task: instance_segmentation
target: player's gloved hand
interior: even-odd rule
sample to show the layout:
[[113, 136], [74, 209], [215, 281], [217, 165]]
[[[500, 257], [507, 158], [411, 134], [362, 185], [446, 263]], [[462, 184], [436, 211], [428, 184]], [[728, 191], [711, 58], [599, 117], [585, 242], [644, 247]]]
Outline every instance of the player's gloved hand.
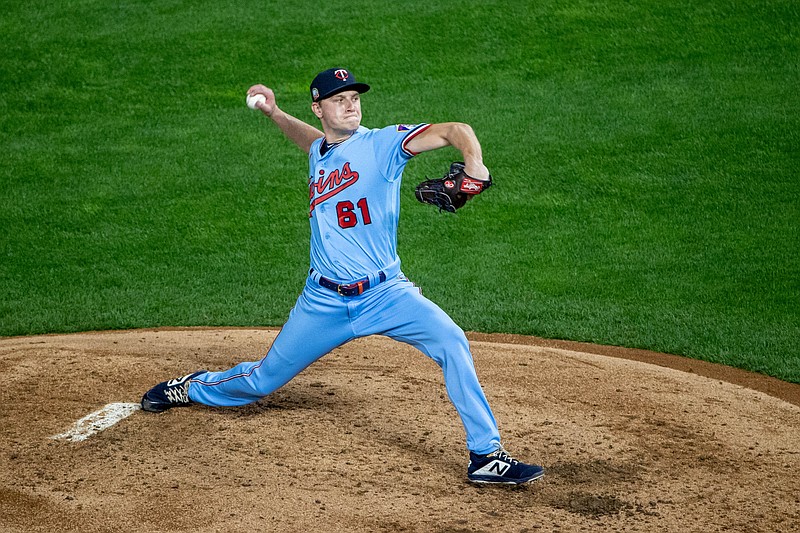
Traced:
[[420, 202], [430, 204], [448, 212], [454, 213], [466, 204], [467, 200], [473, 196], [481, 193], [493, 184], [491, 174], [486, 181], [473, 178], [466, 174], [463, 162], [453, 162], [449, 170], [442, 178], [425, 180], [416, 186], [415, 193], [416, 197]]

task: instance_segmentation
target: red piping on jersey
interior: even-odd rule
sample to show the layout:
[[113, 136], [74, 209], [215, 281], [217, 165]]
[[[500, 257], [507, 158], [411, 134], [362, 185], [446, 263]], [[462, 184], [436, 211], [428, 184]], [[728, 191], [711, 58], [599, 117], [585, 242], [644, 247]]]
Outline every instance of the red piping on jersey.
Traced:
[[427, 124], [421, 127], [420, 127], [408, 134], [401, 144], [401, 146], [404, 152], [411, 156], [415, 156], [419, 154], [408, 149], [406, 145], [410, 141], [420, 133], [424, 131], [429, 128], [432, 124]]
[[259, 368], [263, 365], [266, 359], [266, 355], [254, 366], [247, 372], [240, 373], [235, 375], [229, 376], [223, 379], [215, 381], [206, 381], [198, 379], [193, 379], [189, 381], [205, 386], [210, 386], [208, 387], [219, 385], [235, 379], [241, 378], [245, 378], [249, 377]]

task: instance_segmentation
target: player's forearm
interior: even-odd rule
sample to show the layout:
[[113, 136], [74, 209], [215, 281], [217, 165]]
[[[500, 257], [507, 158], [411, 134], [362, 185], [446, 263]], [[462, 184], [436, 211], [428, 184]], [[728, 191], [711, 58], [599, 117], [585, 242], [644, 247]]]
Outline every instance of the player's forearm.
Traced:
[[465, 171], [468, 175], [477, 179], [486, 180], [490, 175], [483, 162], [481, 146], [472, 128], [468, 124], [452, 122], [446, 123], [433, 124], [410, 141], [406, 146], [411, 152], [418, 153], [450, 146], [461, 152], [465, 163]]
[[308, 153], [313, 142], [324, 135], [322, 131], [300, 120], [276, 107], [273, 112], [269, 116], [287, 138], [293, 142], [306, 153]]
[[481, 146], [473, 130], [469, 125], [461, 123], [451, 123], [450, 128], [446, 129], [445, 137], [451, 146], [461, 152], [464, 158], [465, 170], [469, 175], [478, 179], [484, 179], [488, 178], [488, 171], [486, 171], [483, 161]]

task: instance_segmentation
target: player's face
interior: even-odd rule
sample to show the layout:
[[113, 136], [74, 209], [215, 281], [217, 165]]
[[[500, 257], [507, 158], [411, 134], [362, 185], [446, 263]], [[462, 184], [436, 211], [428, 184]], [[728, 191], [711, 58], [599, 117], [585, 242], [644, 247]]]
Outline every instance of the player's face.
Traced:
[[359, 127], [362, 117], [360, 99], [360, 94], [355, 91], [344, 91], [312, 105], [315, 113], [321, 121], [324, 129], [330, 131], [349, 135]]

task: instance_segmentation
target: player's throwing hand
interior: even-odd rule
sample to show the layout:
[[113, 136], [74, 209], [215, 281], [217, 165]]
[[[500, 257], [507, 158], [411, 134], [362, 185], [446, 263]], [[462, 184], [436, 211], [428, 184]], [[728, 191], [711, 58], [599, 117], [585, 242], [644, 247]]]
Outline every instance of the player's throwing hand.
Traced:
[[249, 88], [247, 92], [248, 96], [253, 96], [260, 94], [265, 97], [265, 101], [257, 103], [256, 107], [264, 113], [268, 117], [272, 115], [276, 107], [276, 101], [274, 93], [271, 89], [261, 84], [257, 84]]

